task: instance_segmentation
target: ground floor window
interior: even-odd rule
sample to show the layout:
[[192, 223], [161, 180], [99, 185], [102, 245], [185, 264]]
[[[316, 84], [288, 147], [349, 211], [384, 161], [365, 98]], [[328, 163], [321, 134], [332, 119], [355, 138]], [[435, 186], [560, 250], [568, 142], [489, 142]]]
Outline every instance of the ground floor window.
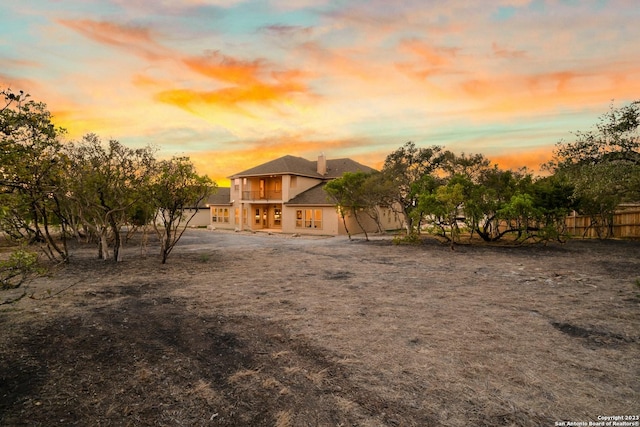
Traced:
[[215, 223], [229, 223], [229, 208], [212, 208], [212, 222]]
[[274, 210], [274, 225], [277, 226], [281, 226], [281, 219], [282, 213], [281, 208], [277, 207], [275, 207]]
[[296, 211], [296, 228], [305, 228], [322, 229], [322, 209], [301, 209]]

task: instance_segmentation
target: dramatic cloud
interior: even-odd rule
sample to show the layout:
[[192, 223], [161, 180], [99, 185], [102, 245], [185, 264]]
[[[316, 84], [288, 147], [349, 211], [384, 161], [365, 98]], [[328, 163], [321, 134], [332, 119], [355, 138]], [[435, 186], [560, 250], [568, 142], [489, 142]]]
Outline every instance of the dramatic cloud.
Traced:
[[155, 43], [148, 28], [127, 26], [111, 22], [95, 21], [87, 19], [79, 20], [73, 20], [59, 19], [59, 23], [73, 30], [98, 43], [109, 45], [133, 52], [152, 60], [156, 60], [161, 58], [160, 51], [164, 50], [159, 45]]
[[0, 8], [0, 35], [15, 42], [0, 44], [0, 84], [24, 90], [48, 104], [58, 123], [69, 129], [70, 138], [90, 131], [137, 146], [151, 144], [158, 146], [162, 155], [187, 154], [216, 179], [279, 155], [290, 154], [314, 158], [322, 150], [331, 158], [347, 156], [379, 168], [387, 154], [411, 139], [419, 145], [439, 144], [456, 151], [479, 152], [507, 167], [545, 161], [555, 142], [594, 123], [613, 98], [617, 104], [629, 102], [640, 94], [640, 25], [640, 10], [633, 1], [617, 0], [575, 2], [515, 0], [428, 2], [417, 0], [394, 2], [379, 0], [336, 2], [325, 0], [283, 0], [251, 1], [192, 0], [186, 2], [117, 0], [51, 2], [36, 0], [27, 4], [6, 1]]

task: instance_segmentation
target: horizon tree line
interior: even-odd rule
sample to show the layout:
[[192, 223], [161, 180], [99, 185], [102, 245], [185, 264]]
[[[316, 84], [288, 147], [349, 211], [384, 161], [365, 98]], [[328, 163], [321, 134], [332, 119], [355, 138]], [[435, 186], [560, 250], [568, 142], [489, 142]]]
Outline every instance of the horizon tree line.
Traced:
[[[510, 170], [501, 169], [482, 154], [456, 154], [440, 146], [420, 147], [409, 141], [387, 156], [381, 171], [372, 173], [348, 173], [326, 184], [327, 194], [336, 204], [342, 218], [362, 212], [379, 223], [376, 206], [393, 206], [403, 218], [407, 239], [413, 239], [423, 230], [443, 237], [452, 244], [458, 243], [463, 230], [490, 243], [511, 235], [517, 241], [563, 239], [565, 215], [574, 210], [590, 217], [602, 238], [611, 237], [613, 212], [621, 202], [640, 200], [640, 100], [618, 108], [610, 107], [592, 130], [575, 132], [575, 141], [556, 143], [551, 161], [544, 165], [547, 176], [537, 176], [525, 168]], [[187, 156], [158, 161], [153, 147], [131, 149], [113, 139], [105, 142], [91, 132], [78, 141], [64, 142], [66, 130], [55, 126], [45, 103], [33, 101], [27, 93], [1, 90], [4, 103], [0, 108], [0, 231], [14, 241], [37, 247], [53, 262], [69, 262], [68, 237], [96, 242], [99, 259], [122, 261], [123, 226], [153, 228], [160, 241], [160, 259], [164, 264], [192, 218], [184, 212], [197, 205], [216, 190], [217, 184], [205, 175], [199, 175]], [[16, 256], [23, 264], [32, 259], [25, 254]], [[0, 275], [2, 287], [10, 283]]]
[[576, 132], [573, 142], [559, 141], [554, 148], [552, 159], [542, 166], [547, 175], [537, 176], [525, 167], [514, 170], [501, 169], [482, 154], [455, 154], [441, 146], [419, 147], [409, 141], [387, 156], [381, 171], [372, 173], [348, 173], [325, 185], [326, 194], [336, 203], [346, 228], [346, 214], [356, 218], [360, 211], [377, 221], [377, 205], [390, 206], [402, 216], [408, 240], [415, 239], [423, 229], [442, 237], [453, 245], [459, 241], [462, 230], [487, 242], [497, 242], [508, 235], [518, 242], [529, 240], [537, 241], [562, 240], [566, 238], [565, 219], [571, 211], [590, 217], [590, 225], [601, 238], [613, 237], [613, 219], [616, 208], [623, 202], [640, 202], [640, 100], [618, 108], [611, 105], [609, 111], [601, 116], [594, 129]]

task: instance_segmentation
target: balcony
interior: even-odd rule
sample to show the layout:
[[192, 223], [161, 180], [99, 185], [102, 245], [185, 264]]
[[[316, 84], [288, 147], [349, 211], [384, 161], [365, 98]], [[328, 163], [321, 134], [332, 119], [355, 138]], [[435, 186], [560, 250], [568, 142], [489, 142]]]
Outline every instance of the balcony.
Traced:
[[251, 201], [282, 201], [282, 190], [259, 190], [257, 191], [242, 191], [242, 200]]

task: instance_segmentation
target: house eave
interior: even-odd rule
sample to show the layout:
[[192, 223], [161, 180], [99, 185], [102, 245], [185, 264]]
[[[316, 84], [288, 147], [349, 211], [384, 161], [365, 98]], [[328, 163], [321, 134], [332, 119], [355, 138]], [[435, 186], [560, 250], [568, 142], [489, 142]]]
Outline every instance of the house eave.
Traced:
[[336, 205], [332, 204], [309, 203], [284, 203], [285, 206], [296, 207], [303, 207], [307, 206], [320, 207], [336, 207]]
[[254, 174], [238, 174], [227, 177], [231, 180], [239, 178], [256, 178], [276, 176], [288, 176], [286, 175], [304, 177], [318, 179], [327, 179], [329, 178], [319, 175], [307, 174], [303, 174], [292, 172], [278, 172], [274, 173]]

